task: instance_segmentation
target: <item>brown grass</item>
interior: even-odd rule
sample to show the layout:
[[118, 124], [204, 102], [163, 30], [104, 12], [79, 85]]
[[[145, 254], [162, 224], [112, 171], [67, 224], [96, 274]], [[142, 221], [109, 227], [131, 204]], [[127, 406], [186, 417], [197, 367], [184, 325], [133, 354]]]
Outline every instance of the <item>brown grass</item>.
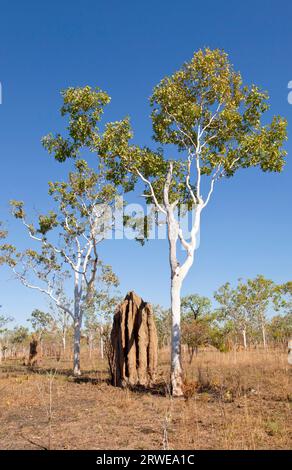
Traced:
[[[288, 364], [286, 354], [279, 351], [258, 351], [219, 353], [214, 351], [201, 351], [190, 366], [185, 362], [185, 399], [172, 399], [169, 394], [168, 375], [168, 351], [160, 351], [158, 385], [149, 391], [139, 387], [133, 390], [115, 388], [108, 384], [106, 363], [96, 359], [89, 361], [85, 356], [82, 362], [85, 370], [83, 375], [77, 382], [70, 377], [70, 363], [63, 361], [43, 360], [40, 368], [32, 372], [15, 360], [2, 363], [0, 369], [0, 449], [135, 449], [139, 450], [154, 449], [291, 449], [291, 402], [292, 398], [291, 383], [291, 368]], [[53, 377], [49, 369], [58, 370]]]

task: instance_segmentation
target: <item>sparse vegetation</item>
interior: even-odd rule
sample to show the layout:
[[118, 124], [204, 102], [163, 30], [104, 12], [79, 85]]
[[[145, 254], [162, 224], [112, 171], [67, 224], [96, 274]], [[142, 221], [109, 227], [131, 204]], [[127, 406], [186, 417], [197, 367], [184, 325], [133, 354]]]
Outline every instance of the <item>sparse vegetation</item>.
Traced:
[[[279, 284], [260, 275], [252, 279], [239, 279], [236, 285], [226, 282], [209, 298], [193, 292], [182, 298], [184, 283], [195, 261], [202, 216], [219, 182], [246, 168], [279, 174], [285, 166], [287, 131], [287, 120], [279, 116], [266, 116], [269, 106], [268, 94], [255, 85], [246, 86], [223, 50], [206, 48], [197, 51], [177, 72], [164, 78], [154, 89], [151, 99], [152, 147], [131, 142], [134, 136], [129, 118], [99, 125], [110, 96], [105, 91], [88, 86], [68, 88], [62, 91], [61, 115], [67, 124], [61, 133], [49, 134], [42, 139], [43, 147], [56, 161], [67, 164], [69, 169], [62, 180], [49, 182], [49, 208], [43, 213], [32, 212], [22, 200], [10, 200], [11, 214], [23, 226], [27, 239], [13, 239], [13, 225], [8, 231], [0, 221], [0, 265], [4, 265], [23, 286], [41, 294], [48, 300], [48, 310], [33, 309], [25, 325], [12, 323], [13, 318], [0, 312], [0, 414], [5, 425], [0, 428], [0, 448], [5, 449], [233, 449], [288, 449], [291, 445], [291, 371], [287, 359], [287, 342], [292, 336], [292, 281]], [[143, 244], [155, 226], [164, 226], [169, 250], [170, 298], [167, 306], [151, 305], [131, 290], [122, 303], [118, 289], [120, 282], [111, 265], [103, 263], [103, 247], [113, 234], [130, 227], [134, 234], [130, 238]], [[128, 193], [131, 201], [138, 193], [142, 188], [143, 206], [124, 210]], [[184, 233], [183, 216], [191, 219], [188, 235]], [[125, 270], [126, 262], [119, 267]]]
[[185, 398], [181, 400], [173, 399], [169, 392], [169, 348], [162, 348], [159, 353], [159, 375], [157, 385], [148, 390], [122, 389], [111, 386], [108, 381], [107, 361], [100, 358], [99, 350], [94, 349], [91, 360], [85, 340], [81, 348], [84, 376], [74, 379], [70, 377], [70, 358], [58, 361], [53, 357], [43, 357], [41, 366], [33, 371], [28, 370], [19, 359], [12, 358], [2, 362], [0, 370], [0, 408], [1, 418], [5, 425], [0, 431], [0, 449], [38, 449], [42, 448], [61, 449], [215, 449], [287, 449], [291, 447], [292, 432], [291, 425], [291, 371], [288, 367], [286, 351], [278, 349], [266, 350], [231, 351], [224, 354], [209, 348], [203, 349], [189, 366], [188, 355], [184, 355], [185, 380], [184, 385]]

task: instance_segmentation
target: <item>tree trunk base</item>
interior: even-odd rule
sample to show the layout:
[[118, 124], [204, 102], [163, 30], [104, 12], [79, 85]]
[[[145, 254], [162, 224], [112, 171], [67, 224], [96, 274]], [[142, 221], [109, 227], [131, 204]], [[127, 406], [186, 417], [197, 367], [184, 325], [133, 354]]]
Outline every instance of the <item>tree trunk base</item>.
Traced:
[[174, 397], [184, 397], [183, 388], [182, 371], [180, 370], [181, 371], [176, 371], [171, 373], [171, 377], [172, 395]]

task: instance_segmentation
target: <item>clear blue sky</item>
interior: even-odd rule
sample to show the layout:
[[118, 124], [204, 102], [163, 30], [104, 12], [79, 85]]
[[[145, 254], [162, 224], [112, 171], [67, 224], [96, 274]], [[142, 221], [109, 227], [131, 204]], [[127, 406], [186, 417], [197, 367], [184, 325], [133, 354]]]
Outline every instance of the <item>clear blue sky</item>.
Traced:
[[[220, 1], [197, 2], [193, 0], [125, 1], [110, 0], [13, 1], [1, 4], [0, 55], [0, 79], [3, 91], [3, 103], [0, 107], [0, 155], [1, 159], [0, 220], [8, 221], [8, 201], [12, 198], [26, 200], [30, 208], [44, 210], [48, 209], [47, 180], [60, 179], [65, 176], [69, 166], [55, 163], [42, 149], [39, 139], [50, 131], [60, 130], [62, 125], [58, 112], [61, 103], [59, 91], [69, 86], [92, 85], [101, 87], [111, 95], [112, 101], [105, 115], [106, 120], [115, 120], [130, 114], [138, 143], [145, 144], [151, 135], [148, 98], [154, 85], [164, 76], [174, 71], [198, 49], [205, 46], [222, 48], [227, 51], [236, 69], [240, 70], [246, 82], [259, 84], [270, 93], [272, 113], [286, 116], [290, 127], [292, 108], [287, 102], [288, 83], [292, 78], [292, 5], [290, 0]], [[290, 158], [292, 143], [287, 141], [288, 161], [283, 174], [261, 174], [257, 171], [244, 171], [217, 187], [212, 201], [203, 216], [200, 247], [195, 264], [185, 283], [184, 293], [197, 292], [208, 296], [226, 280], [233, 282], [239, 277], [249, 277], [261, 273], [279, 282], [291, 279], [292, 248], [291, 189], [292, 164]], [[151, 242], [142, 247], [130, 241], [110, 241], [105, 243], [102, 252], [104, 260], [111, 264], [120, 277], [122, 294], [133, 288], [148, 301], [169, 305], [169, 272], [166, 241]], [[34, 307], [45, 307], [46, 303], [40, 296], [17, 284], [6, 270], [0, 269], [0, 302], [5, 312], [14, 315], [19, 323], [28, 316]], [[12, 224], [14, 239], [22, 243], [22, 227]]]

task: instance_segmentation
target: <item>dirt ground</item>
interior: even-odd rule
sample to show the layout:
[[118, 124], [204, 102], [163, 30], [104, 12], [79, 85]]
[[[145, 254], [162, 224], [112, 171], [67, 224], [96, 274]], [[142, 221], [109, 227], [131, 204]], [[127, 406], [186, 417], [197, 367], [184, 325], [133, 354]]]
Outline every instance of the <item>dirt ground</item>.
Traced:
[[287, 354], [279, 351], [260, 351], [220, 353], [213, 351], [201, 351], [191, 365], [185, 363], [186, 382], [184, 399], [172, 399], [169, 394], [168, 377], [168, 352], [160, 352], [158, 383], [154, 388], [147, 390], [138, 388], [133, 390], [115, 388], [108, 384], [106, 362], [94, 358], [90, 361], [84, 357], [82, 362], [85, 369], [81, 378], [76, 381], [70, 375], [70, 363], [66, 361], [43, 360], [41, 365], [35, 371], [29, 370], [18, 361], [9, 360], [0, 364], [0, 449], [140, 449], [290, 449], [292, 444], [291, 413], [292, 390], [291, 385], [292, 368], [287, 361]]

